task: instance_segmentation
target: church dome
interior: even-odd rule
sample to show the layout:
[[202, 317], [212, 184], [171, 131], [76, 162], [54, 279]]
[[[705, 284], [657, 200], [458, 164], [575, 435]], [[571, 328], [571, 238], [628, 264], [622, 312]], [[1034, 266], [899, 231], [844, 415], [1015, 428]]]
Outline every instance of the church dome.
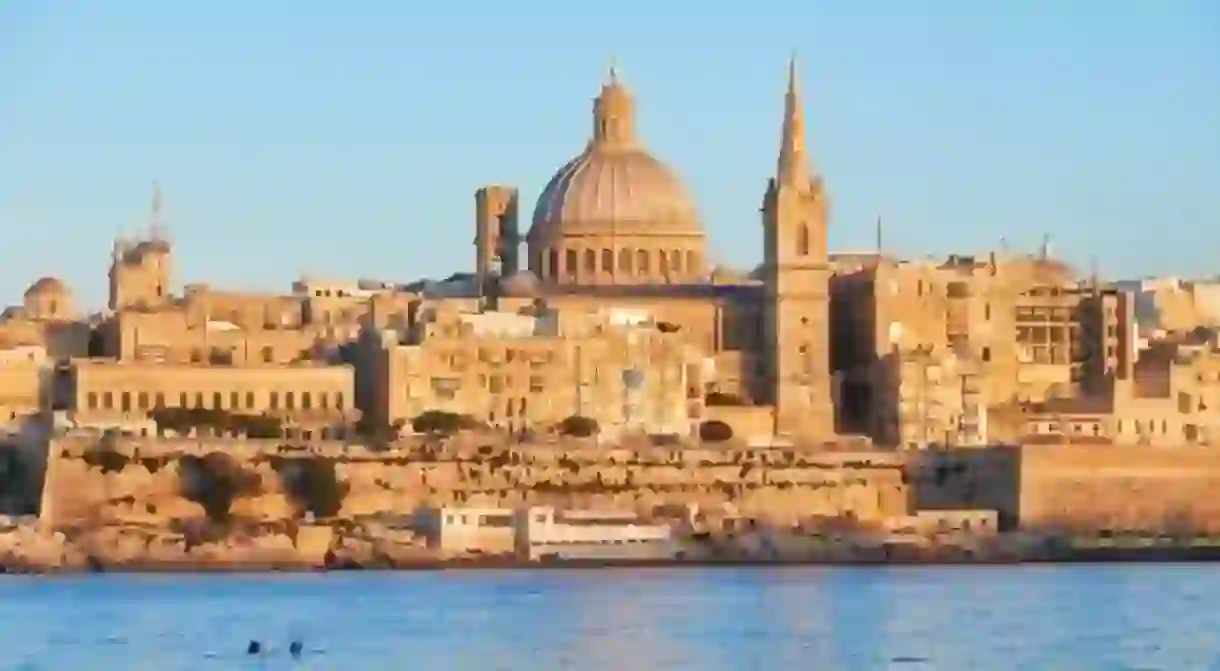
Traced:
[[23, 295], [23, 307], [25, 316], [31, 319], [42, 320], [53, 320], [69, 318], [73, 316], [73, 300], [70, 290], [61, 280], [53, 277], [43, 277], [30, 285]]
[[39, 279], [29, 286], [23, 295], [25, 296], [60, 294], [60, 295], [68, 293], [66, 285], [60, 280], [56, 278], [47, 276]]
[[584, 151], [563, 165], [547, 183], [537, 203], [527, 239], [530, 249], [530, 269], [543, 281], [589, 284], [620, 283], [656, 283], [692, 281], [703, 273], [704, 235], [693, 200], [677, 176], [647, 151], [635, 136], [634, 101], [612, 71], [594, 104], [592, 137]]
[[592, 143], [587, 150], [560, 168], [547, 185], [539, 199], [534, 214], [531, 236], [558, 237], [576, 235], [618, 235], [629, 234], [703, 236], [693, 202], [679, 180], [668, 168], [642, 148], [635, 147], [606, 150]]

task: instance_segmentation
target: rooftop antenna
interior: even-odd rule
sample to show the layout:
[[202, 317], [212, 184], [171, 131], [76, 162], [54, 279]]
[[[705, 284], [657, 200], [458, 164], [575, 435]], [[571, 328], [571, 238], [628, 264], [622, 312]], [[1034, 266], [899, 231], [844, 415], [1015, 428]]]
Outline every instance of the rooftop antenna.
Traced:
[[1090, 281], [1092, 290], [1095, 295], [1100, 292], [1099, 268], [1099, 263], [1097, 255], [1092, 255], [1090, 263], [1091, 267], [1090, 272]]
[[878, 256], [882, 256], [883, 244], [883, 240], [882, 219], [880, 215], [877, 215], [875, 223], [875, 238], [876, 252]]
[[1049, 233], [1043, 233], [1042, 242], [1040, 248], [1039, 253], [1041, 261], [1047, 261], [1050, 257], [1050, 237]]
[[162, 190], [159, 181], [154, 181], [152, 187], [152, 193], [150, 207], [150, 235], [153, 240], [164, 240], [164, 235], [162, 213]]

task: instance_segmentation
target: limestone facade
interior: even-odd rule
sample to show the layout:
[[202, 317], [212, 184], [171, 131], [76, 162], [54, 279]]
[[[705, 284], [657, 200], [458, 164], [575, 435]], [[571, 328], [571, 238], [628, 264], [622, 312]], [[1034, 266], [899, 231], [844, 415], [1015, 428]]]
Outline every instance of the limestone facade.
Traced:
[[123, 428], [143, 425], [153, 410], [160, 408], [194, 408], [220, 410], [235, 414], [274, 416], [292, 425], [315, 429], [320, 437], [344, 435], [360, 415], [354, 409], [355, 370], [350, 366], [307, 363], [281, 366], [184, 364], [89, 360], [77, 360], [70, 364], [71, 386], [65, 409], [72, 423], [78, 426]]
[[[381, 426], [407, 422], [427, 410], [458, 411], [505, 430], [545, 430], [573, 413], [597, 419], [609, 439], [636, 432], [694, 435], [704, 420], [730, 423], [740, 443], [822, 446], [858, 433], [885, 447], [957, 446], [1070, 437], [1132, 442], [1220, 441], [1213, 409], [1220, 406], [1211, 350], [1197, 344], [1215, 324], [1206, 282], [1128, 286], [1083, 279], [1051, 256], [1000, 253], [903, 262], [882, 252], [832, 254], [828, 247], [832, 197], [809, 152], [796, 63], [788, 72], [775, 170], [761, 194], [763, 262], [749, 274], [713, 265], [698, 209], [678, 174], [647, 150], [632, 94], [617, 73], [610, 72], [592, 103], [590, 132], [582, 150], [560, 167], [542, 190], [523, 234], [521, 191], [513, 185], [489, 184], [474, 192], [474, 271], [409, 284], [300, 278], [287, 293], [231, 292], [204, 284], [176, 285], [175, 249], [162, 227], [160, 191], [154, 193], [148, 234], [116, 240], [111, 256], [108, 311], [83, 317], [69, 288], [53, 277], [38, 279], [0, 320], [0, 351], [44, 348], [47, 362], [0, 371], [0, 408], [11, 420], [30, 415], [30, 403], [92, 422], [138, 421], [164, 395], [164, 404], [270, 413], [317, 411], [342, 393], [344, 410]], [[1144, 317], [1150, 300], [1158, 320]]]
[[[1075, 280], [1068, 267], [1045, 257], [1003, 257], [992, 254], [986, 260], [954, 255], [942, 262], [904, 262], [877, 255], [862, 263], [858, 256], [840, 261], [832, 281], [834, 360], [839, 378], [840, 414], [845, 423], [872, 434], [881, 442], [906, 446], [971, 443], [980, 445], [1005, 437], [1000, 425], [989, 425], [986, 418], [990, 409], [1018, 408], [1049, 399], [1110, 396], [1117, 380], [1131, 379], [1137, 352], [1131, 294]], [[908, 424], [916, 417], [922, 426], [912, 429]]]
[[507, 311], [462, 312], [444, 304], [426, 308], [409, 331], [383, 331], [380, 339], [368, 341], [373, 368], [382, 375], [367, 410], [381, 423], [404, 424], [427, 410], [444, 410], [470, 416], [510, 432], [553, 425], [572, 415], [596, 419], [605, 438], [615, 438], [626, 432], [689, 435], [693, 415], [691, 400], [700, 397], [699, 371], [704, 356], [676, 333], [667, 333], [644, 313], [609, 310], [589, 314], [541, 310], [529, 314]]
[[0, 425], [16, 428], [27, 419], [39, 415], [49, 404], [43, 393], [49, 388], [46, 382], [53, 372], [53, 361], [47, 357], [45, 347], [30, 345], [0, 349]]

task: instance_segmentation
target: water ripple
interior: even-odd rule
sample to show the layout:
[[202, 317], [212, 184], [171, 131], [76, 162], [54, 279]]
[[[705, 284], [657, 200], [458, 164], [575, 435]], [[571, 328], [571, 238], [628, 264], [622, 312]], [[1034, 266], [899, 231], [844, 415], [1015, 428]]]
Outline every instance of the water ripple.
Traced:
[[[967, 568], [536, 571], [237, 576], [157, 576], [101, 575], [54, 579], [11, 577], [0, 580], [0, 670], [118, 669], [438, 669], [725, 670], [794, 668], [875, 669], [1106, 669], [1153, 670], [1214, 668], [1220, 644], [1220, 615], [1205, 606], [1220, 600], [1220, 578], [1209, 566], [1150, 566]], [[248, 641], [259, 640], [264, 654], [245, 655]], [[287, 652], [292, 640], [304, 643], [299, 660]]]

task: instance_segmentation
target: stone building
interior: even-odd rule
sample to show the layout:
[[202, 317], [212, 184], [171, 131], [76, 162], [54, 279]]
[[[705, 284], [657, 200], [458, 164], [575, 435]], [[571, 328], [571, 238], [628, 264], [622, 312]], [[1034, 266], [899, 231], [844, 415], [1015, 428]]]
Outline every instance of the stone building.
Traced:
[[37, 345], [27, 345], [0, 349], [0, 426], [16, 430], [23, 420], [38, 415], [48, 404], [44, 396], [46, 381], [51, 374], [53, 361], [48, 358], [45, 347]]
[[[609, 73], [592, 103], [590, 134], [582, 149], [559, 167], [540, 193], [523, 233], [521, 192], [515, 185], [489, 184], [474, 192], [473, 272], [405, 284], [301, 277], [287, 293], [230, 292], [205, 284], [175, 285], [175, 249], [163, 231], [159, 189], [154, 194], [148, 234], [117, 240], [112, 251], [107, 312], [79, 316], [70, 290], [55, 278], [40, 278], [0, 320], [0, 349], [43, 348], [47, 362], [0, 372], [0, 393], [11, 420], [29, 414], [30, 399], [91, 426], [133, 426], [159, 405], [273, 415], [331, 435], [359, 415], [380, 426], [406, 421], [428, 410], [451, 410], [509, 430], [546, 428], [574, 413], [597, 419], [607, 434], [694, 432], [702, 421], [725, 422], [747, 443], [822, 445], [858, 433], [886, 446], [982, 445], [1000, 440], [1042, 439], [1070, 406], [1097, 420], [1097, 437], [1140, 440], [1149, 426], [1166, 427], [1165, 439], [1213, 440], [1212, 409], [1211, 355], [1188, 343], [1189, 329], [1210, 324], [1203, 287], [1135, 291], [1082, 280], [1046, 252], [1032, 256], [1001, 253], [904, 262], [876, 252], [831, 254], [828, 248], [829, 192], [808, 154], [797, 72], [790, 64], [775, 170], [761, 194], [762, 263], [749, 274], [713, 264], [698, 209], [679, 176], [649, 151], [639, 131], [634, 97], [614, 70]], [[1159, 320], [1157, 333], [1140, 333], [1149, 299]], [[1189, 395], [1197, 409], [1168, 417], [1179, 393]]]
[[229, 414], [278, 418], [285, 426], [299, 429], [304, 437], [328, 438], [345, 436], [360, 417], [353, 404], [355, 383], [353, 367], [341, 365], [323, 365], [312, 362], [275, 366], [77, 360], [69, 367], [70, 383], [66, 405], [67, 418], [73, 426], [148, 432], [150, 415], [158, 408], [204, 409], [223, 411]]
[[[1068, 267], [1047, 257], [999, 256], [992, 254], [985, 259], [951, 254], [944, 262], [905, 262], [877, 255], [869, 262], [858, 257], [837, 261], [832, 286], [833, 359], [840, 382], [840, 414], [845, 426], [872, 433], [881, 442], [904, 445], [964, 441], [985, 445], [993, 436], [987, 432], [986, 409], [998, 406], [1019, 406], [1052, 398], [1109, 395], [1115, 379], [1128, 376], [1135, 359], [1135, 322], [1130, 294], [1076, 281]], [[905, 422], [916, 416], [921, 425], [913, 431]]]
[[1128, 282], [1118, 282], [1118, 287], [1134, 294], [1137, 315], [1146, 332], [1151, 335], [1187, 332], [1197, 327], [1220, 328], [1220, 280], [1183, 280], [1175, 278], [1155, 278]]
[[1216, 331], [1199, 330], [1155, 342], [1142, 352], [1127, 376], [1116, 380], [1110, 395], [1056, 399], [1030, 406], [1024, 416], [1024, 441], [1040, 442], [1091, 443], [1153, 446], [1220, 445], [1220, 339]]
[[367, 410], [381, 424], [406, 423], [427, 410], [443, 410], [468, 415], [509, 432], [554, 425], [571, 415], [596, 419], [606, 439], [630, 432], [687, 435], [698, 417], [691, 397], [699, 397], [699, 370], [703, 354], [643, 312], [611, 309], [593, 313], [566, 313], [541, 310], [531, 314], [506, 311], [467, 312], [443, 303], [428, 307], [407, 331], [382, 331], [380, 342], [372, 342], [370, 377], [377, 376]]
[[[596, 366], [577, 373], [574, 368], [594, 351], [608, 366], [626, 371], [651, 361], [644, 387], [665, 378], [666, 409], [700, 402], [710, 392], [767, 410], [772, 432], [791, 440], [828, 439], [835, 435], [833, 401], [829, 373], [828, 196], [806, 153], [803, 112], [794, 62], [789, 72], [777, 168], [763, 195], [762, 219], [765, 257], [756, 279], [710, 265], [699, 210], [676, 175], [649, 152], [637, 132], [634, 98], [613, 70], [593, 102], [591, 135], [584, 150], [561, 166], [539, 196], [527, 234], [518, 231], [518, 192], [513, 186], [491, 185], [476, 192], [475, 275], [419, 287], [414, 309], [391, 332], [376, 337], [386, 375], [361, 392], [380, 408], [370, 414], [394, 421], [433, 403], [516, 428], [525, 396], [506, 395], [503, 405], [466, 384], [450, 398], [432, 397], [429, 366], [446, 367], [455, 346], [442, 343], [456, 338], [469, 353], [483, 348], [504, 353], [569, 340], [585, 342], [555, 348], [547, 366], [553, 398], [553, 412], [525, 402], [527, 422], [555, 420], [557, 413], [587, 412], [606, 419], [609, 426], [624, 427], [638, 422], [618, 396], [624, 381], [609, 375], [604, 395], [566, 399], [598, 373]], [[402, 380], [411, 377], [422, 388], [405, 401]], [[675, 354], [640, 359], [652, 343]], [[644, 423], [653, 428], [690, 423], [687, 418]], [[591, 333], [575, 324], [591, 319], [596, 325]], [[441, 317], [451, 308], [467, 312], [461, 317]], [[664, 362], [688, 373], [667, 375]], [[559, 330], [546, 331], [547, 318], [558, 320]], [[464, 374], [493, 377], [481, 367]], [[637, 325], [615, 325], [616, 315]], [[447, 327], [467, 334], [443, 336]], [[524, 385], [529, 375], [513, 378]]]

